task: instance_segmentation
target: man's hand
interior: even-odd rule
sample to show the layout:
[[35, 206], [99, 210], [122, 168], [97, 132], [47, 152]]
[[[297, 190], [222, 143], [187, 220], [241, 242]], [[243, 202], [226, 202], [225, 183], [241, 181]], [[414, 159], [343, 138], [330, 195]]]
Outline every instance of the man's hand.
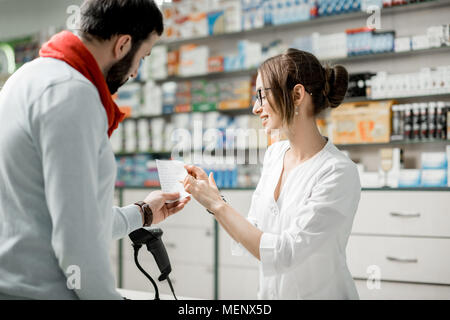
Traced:
[[184, 207], [191, 199], [190, 197], [184, 198], [183, 200], [172, 203], [165, 204], [167, 200], [175, 200], [180, 197], [180, 193], [164, 193], [161, 191], [153, 191], [145, 198], [144, 202], [148, 204], [152, 210], [153, 214], [153, 220], [152, 224], [157, 224], [161, 222], [167, 218], [167, 217], [176, 213], [183, 209]]

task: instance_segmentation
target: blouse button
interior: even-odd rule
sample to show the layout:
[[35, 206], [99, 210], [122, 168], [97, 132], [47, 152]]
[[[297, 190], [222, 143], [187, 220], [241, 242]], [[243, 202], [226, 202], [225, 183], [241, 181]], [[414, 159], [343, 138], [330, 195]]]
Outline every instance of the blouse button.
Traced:
[[272, 214], [276, 215], [278, 212], [277, 208], [275, 208], [274, 204], [273, 206], [272, 204], [271, 209]]

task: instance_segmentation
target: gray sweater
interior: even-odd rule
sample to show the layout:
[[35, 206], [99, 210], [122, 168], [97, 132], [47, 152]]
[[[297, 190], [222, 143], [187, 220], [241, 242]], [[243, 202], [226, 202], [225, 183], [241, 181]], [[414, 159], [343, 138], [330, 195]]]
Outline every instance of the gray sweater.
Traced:
[[19, 69], [9, 80], [0, 93], [0, 298], [63, 299], [122, 299], [116, 290], [109, 254], [112, 241], [124, 237], [129, 233], [142, 226], [142, 219], [137, 207], [133, 205], [124, 208], [112, 207], [116, 169], [115, 159], [107, 134], [107, 117], [97, 90], [94, 85], [77, 71], [62, 61], [49, 58], [39, 58]]

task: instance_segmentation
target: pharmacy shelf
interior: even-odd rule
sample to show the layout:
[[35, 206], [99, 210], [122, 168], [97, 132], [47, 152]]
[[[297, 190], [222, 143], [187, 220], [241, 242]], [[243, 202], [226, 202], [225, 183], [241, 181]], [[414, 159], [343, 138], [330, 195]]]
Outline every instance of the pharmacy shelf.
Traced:
[[399, 52], [389, 52], [370, 54], [352, 56], [327, 60], [333, 63], [344, 63], [364, 61], [371, 60], [377, 60], [398, 58], [413, 57], [420, 55], [427, 55], [445, 53], [450, 53], [450, 46], [444, 46], [442, 47], [438, 47], [423, 49], [414, 50]]
[[372, 147], [392, 147], [397, 146], [420, 145], [432, 145], [430, 144], [439, 145], [448, 145], [450, 144], [450, 140], [434, 139], [432, 140], [410, 140], [398, 141], [394, 141], [383, 143], [369, 143], [347, 144], [336, 144], [336, 147], [341, 148], [347, 148]]
[[[370, 143], [348, 144], [336, 144], [336, 147], [341, 148], [348, 148], [371, 147], [393, 147], [397, 146], [420, 145], [450, 145], [450, 140], [445, 140], [436, 139], [432, 140], [414, 140], [398, 141], [394, 141], [383, 143]], [[171, 156], [171, 152], [164, 151], [160, 152], [125, 152], [117, 153], [115, 157], [128, 157], [142, 155], [149, 155], [155, 158], [158, 157], [167, 158]], [[264, 150], [266, 149], [251, 148], [241, 149], [233, 148], [233, 154], [242, 151], [249, 152], [249, 150]], [[189, 153], [200, 152], [205, 152], [202, 150], [189, 150]], [[227, 149], [219, 149], [223, 151], [223, 155], [226, 155]]]
[[394, 100], [398, 102], [416, 100], [428, 100], [445, 99], [449, 99], [450, 97], [450, 93], [443, 93], [441, 94], [436, 94], [422, 95], [412, 96], [390, 97], [379, 98], [373, 99], [374, 98], [355, 97], [345, 98], [344, 101], [345, 103], [350, 102], [366, 102], [377, 101]]
[[230, 71], [214, 72], [203, 74], [194, 75], [188, 76], [172, 76], [167, 78], [154, 80], [155, 82], [159, 84], [167, 82], [172, 82], [200, 80], [207, 79], [209, 80], [227, 77], [233, 77], [248, 76], [256, 74], [258, 68], [252, 68], [248, 69]]
[[[318, 24], [328, 24], [342, 21], [355, 20], [360, 19], [364, 21], [369, 17], [369, 14], [365, 12], [360, 11], [351, 13], [329, 16], [323, 16], [304, 21], [280, 25], [274, 26], [267, 26], [250, 30], [220, 34], [211, 36], [191, 37], [193, 38], [174, 40], [165, 40], [160, 43], [172, 47], [174, 47], [193, 42], [198, 43], [206, 43], [211, 41], [229, 39], [238, 39], [244, 36], [247, 38], [250, 35], [258, 35], [292, 29], [297, 29], [314, 26]], [[406, 5], [401, 5], [382, 9], [381, 14], [384, 17], [396, 14], [407, 14], [415, 11], [429, 9], [433, 9], [450, 6], [450, 1], [446, 0], [435, 0], [433, 1], [419, 2]]]
[[[391, 192], [402, 191], [418, 191], [416, 192], [423, 191], [437, 191], [450, 192], [450, 187], [419, 187], [397, 188], [391, 188], [387, 187], [385, 188], [361, 188], [362, 191], [387, 191]], [[134, 186], [115, 186], [116, 190], [147, 190], [158, 189], [161, 187], [156, 187]], [[254, 191], [256, 187], [240, 187], [236, 188], [220, 188], [220, 190], [225, 191], [229, 190], [240, 191]]]
[[248, 108], [232, 109], [223, 109], [204, 111], [193, 111], [179, 112], [171, 113], [156, 115], [144, 115], [126, 118], [125, 121], [128, 120], [132, 120], [149, 119], [149, 120], [157, 118], [167, 118], [173, 115], [182, 114], [208, 113], [213, 112], [217, 112], [225, 114], [240, 115], [247, 115], [251, 114], [252, 110], [252, 106]]
[[[356, 62], [358, 62], [397, 58], [414, 57], [421, 55], [428, 55], [446, 53], [450, 53], [450, 47], [445, 46], [443, 47], [439, 47], [426, 49], [414, 50], [402, 52], [389, 52], [352, 56], [339, 58], [325, 59], [320, 60], [322, 63], [341, 64]], [[161, 84], [167, 82], [173, 82], [190, 81], [207, 79], [212, 80], [220, 78], [228, 78], [244, 76], [254, 76], [257, 72], [257, 68], [248, 68], [250, 69], [217, 72], [186, 76], [173, 76], [162, 79], [154, 79], [154, 83]], [[141, 83], [145, 83], [145, 81], [135, 81]]]
[[[433, 100], [446, 99], [450, 99], [450, 93], [443, 94], [436, 94], [416, 96], [393, 97], [389, 98], [369, 99], [362, 97], [353, 97], [344, 99], [343, 103], [356, 102], [366, 102], [377, 101], [394, 100], [398, 102], [416, 101]], [[248, 107], [250, 108], [234, 109], [219, 110], [201, 111], [193, 111], [183, 112], [180, 114], [185, 113], [190, 114], [195, 113], [199, 113], [218, 112], [231, 115], [252, 115], [252, 107]], [[156, 115], [146, 116], [139, 116], [126, 118], [125, 120], [153, 119], [156, 118], [167, 118], [173, 115], [179, 114], [181, 113], [171, 113], [167, 114]]]

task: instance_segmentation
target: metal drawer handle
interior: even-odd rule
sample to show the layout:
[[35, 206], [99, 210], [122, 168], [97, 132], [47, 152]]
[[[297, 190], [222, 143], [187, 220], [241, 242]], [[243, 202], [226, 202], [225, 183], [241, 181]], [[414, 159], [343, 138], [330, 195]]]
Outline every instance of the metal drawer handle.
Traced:
[[414, 258], [400, 258], [388, 256], [387, 255], [386, 259], [392, 261], [396, 262], [409, 263], [417, 263], [418, 261], [418, 259]]
[[421, 216], [421, 214], [419, 213], [408, 213], [394, 212], [390, 212], [390, 215], [394, 217], [398, 217], [411, 218], [417, 217], [417, 218]]

